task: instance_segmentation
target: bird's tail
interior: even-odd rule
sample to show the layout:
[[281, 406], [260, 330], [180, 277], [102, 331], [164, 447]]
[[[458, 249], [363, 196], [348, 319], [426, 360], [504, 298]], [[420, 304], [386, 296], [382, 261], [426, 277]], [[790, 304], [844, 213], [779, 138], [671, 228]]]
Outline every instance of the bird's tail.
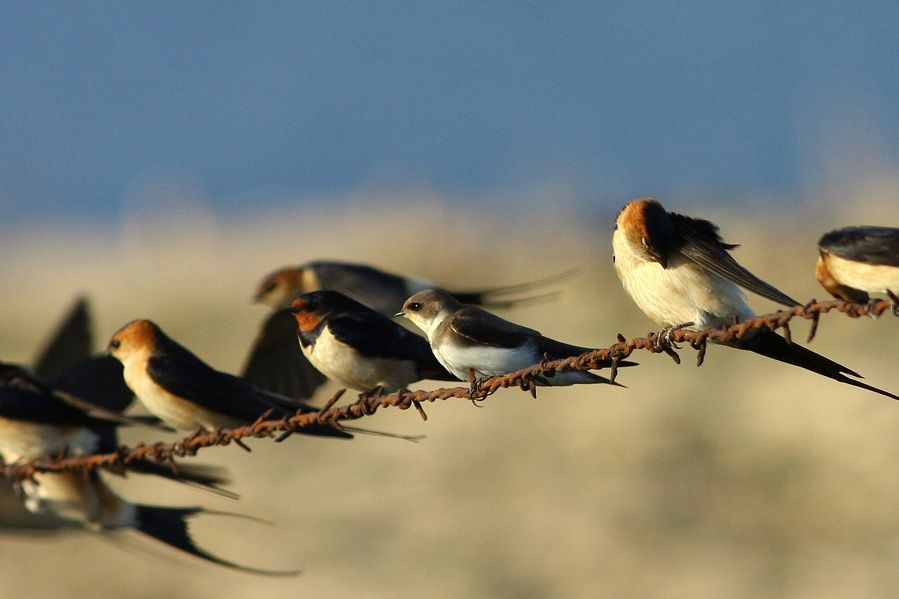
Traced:
[[230, 482], [222, 469], [217, 467], [196, 465], [179, 465], [175, 468], [168, 464], [158, 463], [145, 460], [134, 460], [127, 465], [128, 470], [141, 474], [153, 475], [212, 492], [218, 495], [232, 499], [240, 498], [236, 493], [225, 489], [220, 486]]
[[504, 308], [541, 302], [555, 297], [557, 293], [553, 292], [516, 298], [508, 297], [517, 294], [524, 293], [537, 289], [562, 282], [571, 278], [577, 274], [577, 269], [570, 269], [565, 271], [539, 279], [518, 284], [476, 290], [460, 291], [448, 291], [452, 296], [462, 303], [495, 308]]
[[834, 380], [883, 395], [895, 400], [899, 400], [899, 396], [851, 378], [845, 375], [862, 378], [860, 374], [834, 361], [795, 343], [789, 343], [782, 337], [772, 331], [765, 330], [747, 339], [741, 340], [737, 346], [771, 358], [803, 368]]
[[215, 556], [197, 546], [191, 537], [188, 528], [188, 519], [199, 513], [218, 513], [208, 512], [199, 507], [185, 508], [166, 507], [143, 505], [136, 505], [136, 529], [144, 534], [172, 547], [210, 562], [240, 571], [269, 576], [295, 576], [299, 571], [278, 571], [259, 569], [240, 565]]

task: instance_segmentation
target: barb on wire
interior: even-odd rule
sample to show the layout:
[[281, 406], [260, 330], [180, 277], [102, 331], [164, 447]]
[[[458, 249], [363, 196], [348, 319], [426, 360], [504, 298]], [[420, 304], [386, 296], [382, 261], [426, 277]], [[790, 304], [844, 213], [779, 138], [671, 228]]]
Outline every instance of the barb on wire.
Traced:
[[604, 362], [612, 361], [610, 378], [613, 382], [618, 372], [618, 363], [637, 350], [668, 354], [679, 364], [678, 344], [687, 344], [697, 352], [697, 365], [702, 365], [708, 342], [724, 343], [740, 339], [752, 329], [767, 328], [771, 330], [784, 329], [786, 338], [790, 339], [789, 321], [794, 318], [812, 320], [814, 329], [821, 314], [837, 311], [854, 318], [869, 315], [877, 318], [892, 306], [890, 300], [879, 300], [865, 305], [836, 300], [818, 303], [813, 300], [806, 305], [754, 317], [727, 327], [696, 330], [674, 328], [628, 340], [619, 332], [616, 343], [607, 348], [595, 349], [576, 356], [555, 360], [544, 360], [537, 364], [508, 374], [495, 376], [469, 385], [425, 391], [402, 390], [389, 394], [361, 393], [355, 402], [338, 406], [334, 405], [345, 390], [338, 391], [319, 412], [297, 414], [290, 417], [268, 420], [265, 413], [252, 424], [231, 429], [218, 429], [210, 432], [198, 431], [174, 443], [140, 444], [133, 448], [121, 447], [114, 453], [71, 457], [47, 458], [2, 467], [5, 475], [18, 480], [33, 478], [36, 473], [111, 468], [119, 470], [141, 460], [174, 465], [175, 459], [196, 455], [200, 449], [234, 443], [243, 449], [250, 450], [243, 440], [251, 438], [285, 438], [297, 430], [306, 426], [328, 424], [339, 427], [341, 422], [358, 419], [375, 414], [379, 409], [390, 407], [406, 410], [412, 407], [426, 420], [422, 404], [451, 399], [483, 400], [503, 388], [516, 387], [535, 396], [538, 383], [561, 371], [598, 369]]

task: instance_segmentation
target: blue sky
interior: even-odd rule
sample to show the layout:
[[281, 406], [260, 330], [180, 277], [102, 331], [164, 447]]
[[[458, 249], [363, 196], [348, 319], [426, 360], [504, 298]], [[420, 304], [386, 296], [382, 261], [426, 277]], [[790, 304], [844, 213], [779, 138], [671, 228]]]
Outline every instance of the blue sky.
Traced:
[[691, 193], [734, 198], [743, 194], [796, 194], [825, 176], [829, 158], [845, 141], [851, 165], [853, 148], [871, 146], [882, 163], [895, 166], [899, 145], [899, 5], [895, 3], [651, 2], [532, 3], [265, 3], [3, 3], [0, 13], [0, 208], [10, 222], [49, 213], [94, 219], [119, 214], [133, 189], [161, 177], [186, 178], [202, 188], [217, 211], [240, 214], [249, 199], [265, 204], [286, 197], [338, 196], [371, 187], [428, 188], [460, 197], [562, 182], [586, 201], [619, 205], [631, 196]]

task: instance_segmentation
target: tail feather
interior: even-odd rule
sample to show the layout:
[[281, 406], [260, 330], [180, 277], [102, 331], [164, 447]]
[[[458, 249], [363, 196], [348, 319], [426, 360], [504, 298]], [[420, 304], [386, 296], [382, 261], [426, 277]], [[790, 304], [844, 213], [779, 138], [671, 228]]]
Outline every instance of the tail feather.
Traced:
[[239, 499], [239, 495], [220, 486], [230, 482], [221, 469], [209, 466], [189, 465], [179, 465], [176, 472], [170, 465], [144, 460], [136, 460], [128, 464], [128, 470], [141, 474], [155, 475], [160, 477], [212, 492], [218, 495], [232, 499]]
[[789, 343], [782, 337], [772, 331], [766, 330], [740, 342], [736, 347], [749, 350], [764, 356], [803, 368], [837, 381], [880, 394], [895, 400], [899, 400], [899, 396], [848, 377], [847, 374], [855, 377], [862, 378], [860, 374], [834, 361], [795, 343]]
[[452, 296], [462, 303], [498, 308], [504, 308], [537, 302], [553, 298], [557, 294], [551, 293], [512, 299], [504, 297], [510, 295], [529, 291], [564, 281], [571, 278], [577, 274], [577, 269], [571, 269], [539, 279], [523, 283], [477, 290], [463, 291], [448, 291]]
[[165, 544], [210, 562], [241, 571], [257, 574], [272, 576], [295, 576], [299, 571], [278, 571], [259, 569], [240, 565], [218, 557], [198, 547], [191, 537], [188, 528], [188, 518], [197, 514], [206, 512], [201, 508], [179, 508], [141, 505], [137, 505], [137, 530]]

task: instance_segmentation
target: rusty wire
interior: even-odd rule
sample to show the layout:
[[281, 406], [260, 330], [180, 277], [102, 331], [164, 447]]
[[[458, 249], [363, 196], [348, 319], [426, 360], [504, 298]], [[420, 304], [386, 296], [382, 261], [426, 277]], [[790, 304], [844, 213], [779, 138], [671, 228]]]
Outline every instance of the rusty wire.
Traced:
[[893, 306], [889, 300], [877, 300], [864, 305], [838, 300], [822, 302], [813, 300], [806, 305], [754, 317], [727, 327], [696, 330], [675, 328], [628, 340], [619, 333], [617, 342], [607, 348], [594, 349], [577, 356], [555, 360], [548, 360], [508, 374], [495, 376], [481, 381], [470, 381], [470, 385], [426, 391], [401, 390], [390, 394], [361, 393], [355, 402], [339, 406], [335, 405], [346, 390], [339, 390], [319, 412], [298, 414], [280, 419], [267, 419], [264, 413], [254, 424], [230, 429], [218, 429], [210, 432], [198, 431], [174, 443], [140, 444], [133, 448], [123, 446], [113, 453], [70, 457], [44, 458], [2, 467], [5, 476], [17, 480], [32, 478], [38, 473], [106, 468], [120, 470], [138, 461], [169, 462], [176, 473], [175, 459], [196, 455], [201, 448], [235, 444], [249, 451], [244, 438], [275, 438], [280, 441], [301, 428], [314, 425], [331, 425], [339, 428], [342, 422], [358, 419], [372, 415], [382, 408], [392, 407], [404, 410], [414, 407], [424, 420], [428, 419], [421, 404], [454, 398], [482, 401], [502, 388], [516, 387], [529, 392], [536, 398], [536, 386], [563, 370], [595, 370], [612, 360], [610, 379], [615, 380], [618, 363], [637, 350], [668, 354], [679, 365], [678, 343], [687, 344], [697, 351], [697, 366], [702, 364], [708, 342], [727, 343], [741, 339], [752, 329], [768, 328], [773, 331], [783, 328], [786, 339], [791, 340], [790, 322], [794, 317], [813, 321], [809, 341], [813, 338], [821, 314], [838, 311], [852, 318], [864, 316], [878, 317]]

